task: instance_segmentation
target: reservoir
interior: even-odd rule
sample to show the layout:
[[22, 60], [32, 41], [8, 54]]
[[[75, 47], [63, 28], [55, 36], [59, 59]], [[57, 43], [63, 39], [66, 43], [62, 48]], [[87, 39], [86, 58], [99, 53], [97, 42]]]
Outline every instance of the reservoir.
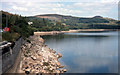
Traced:
[[117, 73], [118, 71], [118, 32], [116, 31], [113, 31], [109, 32], [85, 32], [71, 33], [67, 33], [56, 35], [50, 35], [42, 36], [45, 40], [45, 44], [49, 47], [53, 49], [58, 52], [59, 52], [64, 56], [58, 61], [62, 62], [60, 63], [66, 67], [63, 68], [66, 68], [68, 70], [67, 73]]

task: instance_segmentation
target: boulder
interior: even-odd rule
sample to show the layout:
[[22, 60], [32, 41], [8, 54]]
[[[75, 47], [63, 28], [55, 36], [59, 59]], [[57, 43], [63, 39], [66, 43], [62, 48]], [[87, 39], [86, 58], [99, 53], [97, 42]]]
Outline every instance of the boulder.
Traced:
[[58, 70], [61, 72], [59, 73], [64, 73], [63, 69]]
[[58, 71], [57, 69], [56, 73], [60, 73], [59, 69]]
[[31, 44], [27, 44], [27, 47], [30, 48], [31, 48]]
[[40, 38], [40, 42], [43, 43], [44, 43], [44, 39]]
[[63, 54], [59, 53], [57, 55], [58, 58], [62, 57], [62, 55]]
[[35, 60], [37, 59], [35, 56], [31, 56], [32, 59]]
[[56, 64], [59, 66], [60, 66], [60, 61], [59, 63], [58, 60]]
[[29, 68], [27, 69], [25, 69], [25, 73], [28, 74], [30, 73], [31, 69]]
[[52, 71], [54, 69], [52, 68], [48, 69]]
[[43, 73], [47, 72], [45, 70], [41, 70], [42, 74]]
[[67, 72], [67, 69], [62, 70], [65, 72]]
[[64, 66], [59, 66], [59, 68], [64, 68]]
[[54, 53], [56, 53], [56, 51], [54, 50], [51, 51]]

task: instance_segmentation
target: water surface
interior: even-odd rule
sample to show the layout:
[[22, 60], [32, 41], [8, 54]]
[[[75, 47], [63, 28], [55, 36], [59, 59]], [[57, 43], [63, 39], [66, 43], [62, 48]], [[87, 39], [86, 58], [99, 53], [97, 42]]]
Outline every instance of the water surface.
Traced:
[[43, 37], [45, 40], [45, 44], [46, 44], [51, 48], [57, 51], [58, 52], [60, 52], [63, 56], [60, 60], [60, 61], [64, 66], [65, 64], [65, 69], [66, 67], [68, 71], [66, 72], [71, 73], [117, 73], [118, 71], [118, 32], [85, 32], [79, 32], [77, 33], [67, 33], [58, 35], [54, 35], [44, 36]]

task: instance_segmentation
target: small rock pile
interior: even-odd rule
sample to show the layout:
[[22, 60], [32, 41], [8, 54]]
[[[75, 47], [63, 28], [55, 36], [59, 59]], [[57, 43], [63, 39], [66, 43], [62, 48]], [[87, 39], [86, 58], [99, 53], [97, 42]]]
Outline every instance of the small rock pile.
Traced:
[[66, 69], [59, 69], [65, 67], [61, 65], [58, 60], [61, 56], [62, 57], [63, 56], [59, 53], [55, 53], [57, 52], [49, 48], [45, 45], [44, 44], [44, 40], [39, 36], [32, 36], [28, 39], [29, 41], [30, 42], [26, 42], [22, 47], [22, 56], [21, 67], [21, 71], [27, 73], [25, 74], [34, 73], [63, 73], [67, 71]]

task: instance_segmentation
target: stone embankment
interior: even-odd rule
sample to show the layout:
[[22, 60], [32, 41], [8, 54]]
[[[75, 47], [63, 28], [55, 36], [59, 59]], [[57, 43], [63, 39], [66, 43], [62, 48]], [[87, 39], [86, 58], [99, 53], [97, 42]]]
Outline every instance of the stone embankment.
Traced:
[[83, 32], [91, 32], [95, 31], [93, 32], [97, 31], [101, 31], [99, 32], [104, 31], [117, 31], [117, 29], [78, 29], [76, 30], [63, 31], [56, 31], [44, 32], [34, 32], [34, 35], [54, 35], [59, 34], [70, 33]]
[[67, 71], [66, 69], [61, 69], [65, 66], [62, 66], [58, 60], [58, 59], [62, 57], [63, 56], [59, 53], [58, 53], [55, 51], [47, 47], [48, 46], [44, 44], [44, 40], [39, 36], [31, 36], [28, 40], [22, 47], [22, 60], [20, 66], [20, 71], [18, 72], [23, 73], [28, 73], [26, 74], [36, 73], [63, 73]]
[[64, 32], [58, 31], [51, 31], [49, 32], [34, 32], [34, 35], [51, 35], [62, 34]]

